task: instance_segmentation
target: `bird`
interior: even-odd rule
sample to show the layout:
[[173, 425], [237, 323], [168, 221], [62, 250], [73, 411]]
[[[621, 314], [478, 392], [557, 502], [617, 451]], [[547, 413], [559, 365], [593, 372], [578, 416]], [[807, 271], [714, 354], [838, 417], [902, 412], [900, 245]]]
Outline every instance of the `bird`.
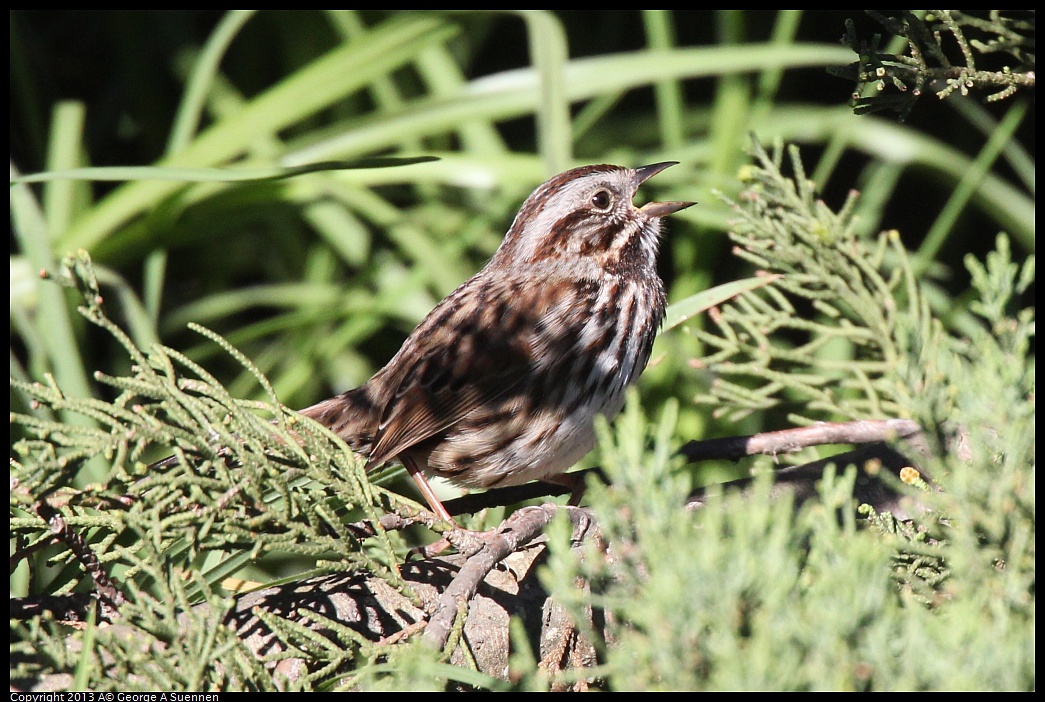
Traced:
[[364, 384], [299, 411], [329, 428], [365, 457], [367, 470], [397, 461], [405, 467], [435, 515], [453, 524], [453, 520], [426, 479], [436, 475], [468, 489], [518, 485], [534, 480], [569, 482], [563, 474], [595, 446], [594, 419], [599, 414], [611, 419], [622, 409], [626, 389], [637, 381], [647, 363], [666, 309], [666, 291], [656, 268], [662, 218], [694, 205], [688, 201], [651, 202], [638, 208], [632, 201], [640, 185], [677, 162], [669, 161], [633, 168], [604, 164], [583, 166], [562, 172], [536, 188], [524, 202], [496, 252], [483, 268], [439, 302], [408, 336], [397, 353]]

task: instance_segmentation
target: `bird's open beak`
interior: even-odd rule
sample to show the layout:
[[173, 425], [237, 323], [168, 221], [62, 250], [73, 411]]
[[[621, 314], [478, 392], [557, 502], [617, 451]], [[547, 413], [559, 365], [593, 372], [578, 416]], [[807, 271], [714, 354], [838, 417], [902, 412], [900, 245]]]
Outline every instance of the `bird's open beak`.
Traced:
[[[648, 216], [655, 217], [664, 217], [696, 204], [695, 202], [681, 201], [671, 202], [650, 202], [641, 207], [639, 211]], [[673, 161], [668, 161], [635, 168], [635, 184], [636, 188], [644, 182], [663, 170], [678, 163]]]

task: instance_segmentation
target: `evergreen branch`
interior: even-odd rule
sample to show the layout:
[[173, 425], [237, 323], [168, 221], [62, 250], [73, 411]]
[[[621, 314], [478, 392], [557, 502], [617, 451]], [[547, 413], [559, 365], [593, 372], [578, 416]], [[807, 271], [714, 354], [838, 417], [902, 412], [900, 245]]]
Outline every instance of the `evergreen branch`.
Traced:
[[[119, 392], [113, 401], [67, 398], [57, 386], [10, 381], [37, 406], [92, 417], [93, 426], [71, 425], [13, 412], [10, 419], [26, 436], [13, 445], [11, 508], [38, 516], [11, 519], [12, 533], [20, 544], [14, 564], [27, 563], [34, 572], [48, 562], [77, 563], [90, 579], [108, 620], [115, 616], [178, 638], [168, 624], [203, 598], [211, 598], [220, 579], [250, 560], [271, 553], [287, 553], [309, 558], [336, 556], [336, 562], [402, 583], [393, 569], [397, 559], [377, 517], [389, 503], [388, 495], [369, 486], [358, 457], [326, 429], [276, 404], [236, 400], [204, 369], [176, 351], [158, 346], [144, 353], [105, 315], [89, 259], [83, 253], [64, 262], [66, 273], [55, 279], [77, 288], [84, 298], [83, 316], [115, 337], [132, 358], [131, 374], [125, 377], [95, 376]], [[97, 455], [110, 462], [109, 482], [86, 489], [72, 488], [85, 463]], [[176, 445], [177, 460], [150, 466], [140, 460], [148, 451]], [[348, 515], [362, 516], [379, 526], [365, 534], [341, 527]], [[133, 668], [139, 654], [119, 647], [108, 649], [120, 665]], [[202, 571], [192, 563], [201, 558], [224, 560], [227, 565]], [[271, 397], [271, 387], [241, 354], [233, 353], [258, 379]], [[231, 640], [216, 641], [211, 626], [206, 646], [232, 645]], [[172, 574], [172, 569], [193, 575], [186, 583]], [[61, 588], [75, 588], [78, 578], [71, 576]]]
[[[847, 20], [843, 42], [859, 55], [859, 60], [843, 68], [828, 69], [832, 74], [856, 81], [853, 102], [857, 115], [887, 109], [898, 111], [901, 121], [907, 117], [917, 100], [927, 89], [933, 90], [942, 100], [956, 91], [967, 96], [971, 90], [994, 90], [985, 99], [989, 102], [1009, 98], [1019, 90], [1035, 88], [1034, 12], [992, 10], [986, 19], [955, 10], [932, 10], [920, 15], [913, 11], [904, 11], [896, 17], [869, 10], [868, 14], [881, 24], [889, 33], [906, 38], [910, 55], [896, 55], [881, 51], [882, 36], [874, 33], [870, 41], [858, 38], [853, 20]], [[982, 70], [977, 67], [978, 55], [1000, 57], [1005, 63], [997, 70]], [[948, 59], [947, 37], [953, 43], [962, 59], [959, 65]], [[886, 92], [890, 86], [897, 92]]]
[[[851, 221], [857, 196], [852, 192], [837, 214], [818, 200], [795, 149], [789, 151], [793, 177], [784, 176], [780, 149], [771, 155], [755, 143], [756, 165], [747, 170], [748, 189], [741, 197], [741, 204], [730, 202], [737, 215], [731, 234], [739, 257], [753, 261], [774, 278], [770, 285], [744, 294], [708, 315], [716, 329], [693, 331], [712, 351], [698, 363], [714, 375], [708, 392], [699, 396], [697, 402], [712, 405], [716, 414], [737, 417], [786, 402], [805, 404], [800, 421], [805, 424], [841, 417], [854, 420], [887, 418], [903, 411], [894, 385], [899, 353], [896, 329], [910, 316], [921, 318], [924, 312], [909, 264], [886, 264], [885, 259], [907, 260], [895, 233], [882, 234], [870, 245], [855, 236]], [[797, 311], [811, 308], [819, 314], [810, 316]]]

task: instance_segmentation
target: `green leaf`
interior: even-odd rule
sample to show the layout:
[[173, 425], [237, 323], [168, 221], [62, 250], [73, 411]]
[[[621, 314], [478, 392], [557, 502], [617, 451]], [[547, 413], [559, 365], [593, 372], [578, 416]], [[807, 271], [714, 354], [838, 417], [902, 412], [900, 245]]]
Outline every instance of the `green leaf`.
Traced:
[[439, 157], [431, 156], [412, 157], [375, 157], [336, 161], [327, 161], [290, 167], [253, 168], [247, 169], [169, 167], [165, 166], [125, 167], [90, 167], [38, 173], [12, 178], [10, 184], [41, 182], [61, 180], [118, 181], [133, 181], [154, 180], [192, 182], [233, 182], [281, 180], [309, 173], [328, 171], [395, 167], [437, 161]]
[[781, 277], [776, 275], [744, 279], [720, 285], [701, 292], [669, 305], [661, 333], [668, 331], [678, 326], [694, 316], [739, 295], [762, 287]]

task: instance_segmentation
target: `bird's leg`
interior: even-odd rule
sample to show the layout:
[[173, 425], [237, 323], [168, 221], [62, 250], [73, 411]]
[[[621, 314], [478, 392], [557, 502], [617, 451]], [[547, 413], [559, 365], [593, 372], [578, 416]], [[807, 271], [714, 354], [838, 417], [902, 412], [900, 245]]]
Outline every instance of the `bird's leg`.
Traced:
[[416, 484], [426, 501], [436, 516], [457, 528], [457, 524], [435, 494], [420, 468], [412, 458], [404, 456], [398, 457]]
[[471, 555], [479, 551], [491, 536], [492, 532], [478, 532], [461, 528], [456, 523], [434, 492], [418, 465], [412, 458], [404, 456], [398, 457], [413, 479], [432, 510], [439, 518], [446, 521], [453, 527], [453, 531], [449, 532], [437, 541], [414, 550], [415, 553], [423, 558], [429, 558], [440, 554], [452, 547], [465, 554]]

